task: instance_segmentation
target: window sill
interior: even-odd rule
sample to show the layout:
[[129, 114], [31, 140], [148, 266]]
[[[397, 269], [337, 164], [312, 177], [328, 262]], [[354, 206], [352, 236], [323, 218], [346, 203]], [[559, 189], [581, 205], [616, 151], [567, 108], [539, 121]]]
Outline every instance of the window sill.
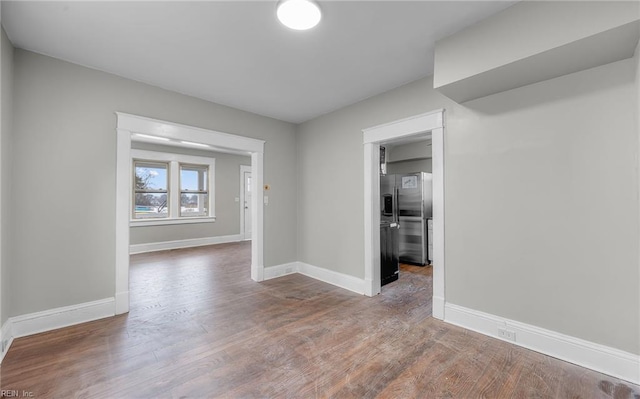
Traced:
[[130, 220], [130, 227], [156, 226], [167, 225], [191, 224], [200, 223], [211, 223], [215, 222], [216, 218], [214, 215], [209, 217], [187, 217], [176, 219], [177, 218], [169, 219], [146, 219]]

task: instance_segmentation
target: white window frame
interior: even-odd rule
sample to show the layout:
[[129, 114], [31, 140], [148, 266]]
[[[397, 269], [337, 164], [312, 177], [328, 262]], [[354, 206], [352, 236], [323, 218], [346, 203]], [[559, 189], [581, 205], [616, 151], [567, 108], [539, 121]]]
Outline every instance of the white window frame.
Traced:
[[[133, 185], [132, 190], [132, 214], [131, 219], [136, 221], [141, 220], [164, 220], [170, 217], [169, 210], [171, 205], [170, 200], [170, 162], [164, 162], [136, 159], [132, 159], [132, 169], [134, 176], [132, 176], [132, 181]], [[167, 211], [166, 215], [143, 217], [135, 217], [136, 199], [135, 199], [139, 191], [136, 185], [137, 181], [135, 177], [137, 173], [137, 168], [139, 164], [163, 166], [166, 170], [166, 174], [167, 178], [165, 186], [166, 188], [163, 190], [167, 197], [167, 203], [166, 207]], [[139, 190], [144, 193], [147, 190]]]
[[[134, 196], [131, 197], [130, 216], [130, 227], [201, 223], [210, 223], [215, 222], [216, 218], [215, 213], [215, 158], [196, 156], [154, 151], [131, 149], [131, 166], [136, 161], [143, 161], [167, 163], [169, 167], [168, 173], [169, 177], [168, 193], [169, 215], [167, 218], [141, 219], [134, 219], [133, 208], [134, 210]], [[180, 164], [191, 165], [200, 165], [208, 167], [208, 202], [209, 216], [180, 216], [180, 197], [181, 193], [180, 180]]]
[[[196, 164], [181, 162], [178, 166], [180, 175], [179, 178], [179, 196], [180, 202], [178, 207], [179, 217], [184, 218], [197, 218], [210, 216], [211, 210], [210, 206], [211, 204], [211, 192], [212, 188], [210, 185], [212, 180], [211, 177], [211, 166], [208, 164]], [[194, 215], [182, 215], [182, 195], [184, 194], [199, 195], [206, 194], [208, 199], [207, 202], [198, 200], [198, 214]], [[205, 171], [207, 178], [202, 180], [199, 172], [198, 173], [198, 189], [194, 191], [192, 190], [183, 190], [182, 181], [182, 173], [185, 168], [188, 170], [196, 171]], [[207, 189], [200, 190], [201, 184]], [[204, 211], [206, 207], [206, 215], [203, 215]]]

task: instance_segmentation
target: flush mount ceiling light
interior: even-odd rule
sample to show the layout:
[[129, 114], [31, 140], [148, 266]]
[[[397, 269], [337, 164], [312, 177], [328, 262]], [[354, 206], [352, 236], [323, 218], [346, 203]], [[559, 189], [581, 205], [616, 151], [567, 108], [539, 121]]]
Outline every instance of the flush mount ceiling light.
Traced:
[[281, 0], [277, 6], [277, 17], [282, 24], [294, 30], [305, 30], [310, 29], [317, 25], [321, 18], [321, 12], [317, 3], [310, 0]]

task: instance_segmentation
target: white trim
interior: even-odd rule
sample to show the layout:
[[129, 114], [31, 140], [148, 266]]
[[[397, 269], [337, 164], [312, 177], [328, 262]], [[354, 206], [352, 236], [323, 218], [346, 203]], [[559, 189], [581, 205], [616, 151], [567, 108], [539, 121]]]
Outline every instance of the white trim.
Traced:
[[127, 313], [129, 310], [129, 300], [130, 296], [129, 290], [120, 292], [116, 292], [115, 297], [115, 315]]
[[432, 143], [432, 178], [433, 200], [433, 286], [432, 316], [443, 321], [444, 318], [445, 292], [445, 248], [444, 239], [445, 235], [444, 212], [444, 127], [431, 129]]
[[186, 141], [210, 145], [212, 150], [235, 153], [242, 152], [246, 154], [250, 153], [252, 158], [252, 167], [253, 193], [251, 206], [253, 214], [252, 225], [252, 255], [251, 275], [254, 280], [261, 281], [264, 273], [263, 226], [264, 211], [262, 202], [263, 194], [263, 165], [265, 141], [231, 134], [189, 126], [124, 113], [116, 112], [117, 118], [116, 193], [116, 213], [115, 222], [116, 226], [115, 273], [116, 278], [115, 291], [116, 308], [117, 314], [128, 312], [129, 306], [128, 294], [129, 286], [129, 225], [132, 171], [131, 158], [131, 143], [132, 135], [138, 133], [163, 137], [173, 141]]
[[131, 155], [132, 159], [139, 159], [145, 161], [151, 161], [168, 162], [172, 161], [190, 164], [208, 164], [213, 163], [215, 166], [215, 157], [210, 157], [189, 155], [167, 152], [135, 149], [131, 149]]
[[433, 211], [434, 231], [433, 282], [434, 292], [433, 309], [432, 313], [435, 318], [444, 319], [445, 291], [444, 224], [444, 110], [440, 109], [427, 113], [406, 118], [369, 128], [363, 130], [364, 171], [364, 211], [365, 263], [364, 267], [366, 286], [365, 292], [369, 297], [380, 293], [379, 269], [380, 265], [380, 247], [378, 230], [380, 209], [379, 192], [379, 145], [385, 142], [423, 134], [430, 132], [432, 138], [433, 174]]
[[255, 281], [262, 281], [264, 278], [264, 243], [263, 238], [264, 208], [263, 199], [264, 195], [263, 178], [263, 166], [264, 154], [261, 152], [253, 152], [251, 159], [252, 184], [251, 189], [253, 193], [251, 198], [252, 220], [252, 233], [251, 231], [252, 242], [251, 246], [252, 250], [251, 278]]
[[234, 235], [189, 239], [150, 243], [140, 244], [131, 244], [129, 252], [131, 254], [136, 254], [159, 251], [202, 246], [242, 241], [242, 236], [238, 234]]
[[366, 286], [365, 280], [349, 275], [326, 269], [298, 261], [269, 267], [264, 269], [265, 280], [276, 278], [291, 274], [298, 273], [315, 279], [359, 294], [364, 294]]
[[109, 317], [115, 315], [115, 298], [107, 298], [101, 300], [88, 302], [75, 305], [57, 308], [10, 318], [11, 328], [13, 332], [12, 337], [17, 338], [87, 322]]
[[212, 223], [216, 221], [215, 215], [210, 217], [181, 217], [178, 219], [167, 218], [155, 219], [150, 218], [148, 219], [138, 219], [130, 221], [130, 227], [140, 227], [151, 226], [170, 225], [189, 224], [208, 223]]
[[[444, 320], [445, 318], [445, 299], [441, 296], [437, 296], [434, 294], [432, 298], [432, 316], [440, 320]], [[433, 313], [438, 311], [438, 314]], [[435, 282], [433, 285], [435, 286]]]
[[218, 150], [225, 151], [226, 148], [235, 154], [238, 150], [243, 152], [247, 155], [252, 152], [263, 152], [265, 141], [242, 136], [211, 130], [140, 116], [120, 112], [116, 112], [118, 119], [118, 128], [134, 133], [138, 133], [161, 137], [174, 141], [187, 141], [205, 144], [215, 148], [208, 148], [207, 150], [214, 151]]
[[[380, 235], [379, 231], [380, 219], [379, 204], [376, 212], [374, 201], [368, 201], [365, 199], [364, 206], [364, 238], [365, 252], [364, 256], [365, 264], [364, 277], [366, 284], [364, 293], [368, 296], [374, 296], [380, 293], [381, 289], [380, 250]], [[366, 193], [370, 193], [370, 198], [380, 198], [380, 167], [379, 157], [380, 145], [376, 143], [364, 143], [364, 181], [365, 197], [366, 199]], [[367, 265], [375, 265], [372, 267], [367, 267]]]
[[559, 359], [640, 385], [640, 356], [613, 348], [531, 325], [448, 303], [445, 306], [445, 321], [476, 332], [496, 338], [501, 339], [498, 335], [498, 328], [503, 328], [515, 333], [515, 341], [506, 341]]
[[[129, 308], [128, 294], [125, 301], [123, 293], [129, 293], [129, 253], [130, 231], [129, 223], [130, 219], [131, 185], [132, 174], [131, 155], [131, 134], [129, 131], [118, 129], [117, 134], [116, 175], [116, 211], [115, 220], [116, 224], [115, 235], [116, 246], [115, 261], [115, 272], [116, 282], [115, 284], [116, 314], [122, 314], [128, 312]], [[118, 115], [118, 124], [120, 123], [120, 119]]]
[[313, 278], [345, 289], [360, 294], [365, 294], [365, 280], [349, 275], [323, 268], [304, 263], [305, 262], [298, 262], [299, 266], [299, 273]]
[[443, 108], [426, 113], [409, 117], [391, 122], [364, 129], [363, 134], [364, 143], [380, 143], [402, 137], [408, 137], [432, 130], [432, 129], [444, 126], [443, 117]]
[[14, 339], [12, 327], [11, 319], [7, 319], [3, 325], [0, 331], [0, 363], [1, 363], [12, 344]]
[[116, 301], [113, 297], [100, 300], [94, 301], [32, 313], [14, 317], [8, 318], [2, 326], [0, 333], [0, 363], [4, 359], [15, 338], [27, 336], [83, 323], [98, 320], [116, 315]]
[[245, 189], [244, 172], [251, 172], [251, 166], [245, 165], [240, 165], [240, 189], [239, 198], [240, 204], [239, 202], [240, 218], [240, 235], [243, 239], [247, 239], [245, 232], [245, 214], [244, 209], [245, 203], [244, 205], [245, 199]]
[[300, 267], [299, 262], [293, 262], [289, 263], [273, 266], [265, 267], [264, 272], [264, 280], [272, 279], [287, 275], [292, 274], [298, 273]]

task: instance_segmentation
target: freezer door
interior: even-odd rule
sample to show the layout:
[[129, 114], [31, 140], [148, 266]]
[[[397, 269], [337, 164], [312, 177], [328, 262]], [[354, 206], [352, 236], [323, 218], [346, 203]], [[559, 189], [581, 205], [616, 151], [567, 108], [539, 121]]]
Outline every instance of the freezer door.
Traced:
[[398, 279], [399, 273], [398, 242], [398, 228], [381, 225], [380, 230], [380, 242], [381, 256], [380, 260], [381, 274], [381, 284], [382, 286]]
[[400, 216], [399, 243], [399, 256], [400, 262], [420, 265], [424, 265], [428, 263], [427, 254], [427, 249], [426, 220], [420, 217]]
[[386, 175], [380, 177], [380, 198], [381, 220], [382, 223], [398, 223], [398, 201], [396, 183], [396, 175]]

